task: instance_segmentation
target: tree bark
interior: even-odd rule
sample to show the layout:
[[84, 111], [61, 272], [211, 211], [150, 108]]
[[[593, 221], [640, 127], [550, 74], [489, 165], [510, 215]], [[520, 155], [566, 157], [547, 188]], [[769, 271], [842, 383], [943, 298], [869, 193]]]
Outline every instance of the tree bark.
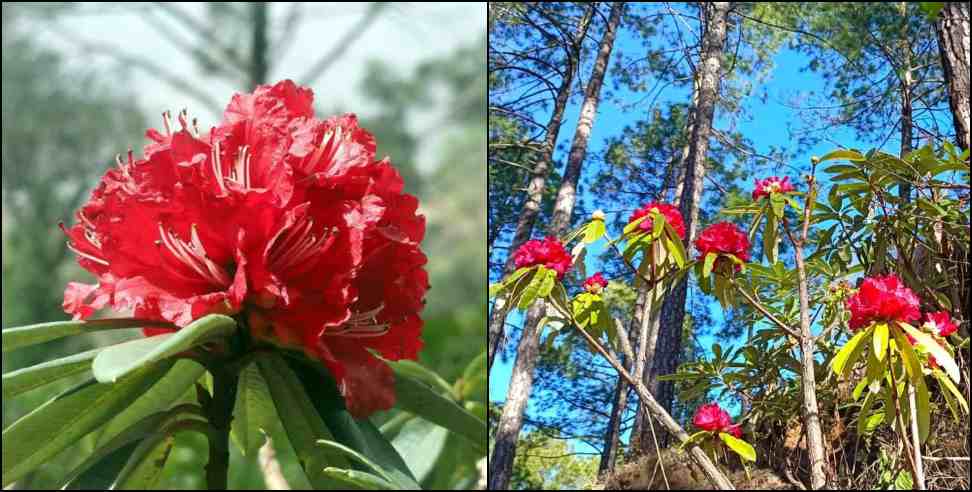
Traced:
[[[620, 431], [624, 416], [624, 412], [627, 405], [628, 386], [619, 375], [618, 381], [615, 388], [611, 414], [607, 429], [605, 433], [604, 444], [599, 465], [598, 475], [601, 476], [614, 471], [619, 445]], [[628, 360], [628, 370], [633, 372], [632, 361]]]
[[945, 2], [936, 23], [940, 54], [945, 78], [948, 87], [949, 99], [956, 136], [956, 144], [963, 150], [969, 149], [970, 141], [970, 84], [970, 26], [968, 5], [963, 2]]
[[[508, 275], [514, 270], [513, 251], [529, 239], [540, 210], [546, 181], [562, 122], [563, 116], [569, 97], [580, 56], [581, 43], [585, 36], [593, 13], [593, 8], [589, 8], [578, 24], [577, 35], [568, 50], [567, 67], [556, 97], [552, 115], [547, 125], [543, 153], [537, 161], [527, 188], [527, 196], [512, 239], [504, 267], [503, 276]], [[488, 332], [488, 370], [490, 370], [504, 338], [507, 311], [504, 307], [498, 309], [494, 303], [490, 316]]]
[[[545, 303], [539, 300], [528, 310], [507, 396], [499, 423], [490, 464], [489, 489], [494, 490], [504, 490], [508, 488], [515, 455], [515, 449], [532, 386], [540, 335], [537, 324], [545, 312]], [[624, 7], [623, 3], [615, 2], [612, 6], [611, 13], [603, 35], [582, 106], [562, 182], [557, 195], [549, 233], [556, 236], [563, 234], [570, 225], [576, 198], [576, 190], [586, 152], [604, 77], [608, 66], [616, 32]], [[578, 47], [583, 39], [581, 35], [577, 40]], [[588, 20], [593, 10], [588, 10]]]
[[[901, 141], [900, 154], [902, 158], [913, 150], [913, 109], [912, 100], [913, 82], [912, 67], [911, 46], [907, 20], [907, 2], [900, 2], [899, 7], [902, 16], [902, 20], [905, 27], [901, 38], [901, 49], [903, 60], [902, 67], [901, 98], [902, 104], [900, 121]], [[906, 202], [911, 193], [911, 184], [902, 182], [899, 186], [899, 197]]]
[[253, 24], [253, 32], [251, 58], [249, 70], [249, 84], [252, 90], [258, 85], [266, 83], [269, 71], [268, 58], [268, 38], [267, 34], [268, 24], [268, 11], [269, 7], [266, 2], [253, 2], [251, 5], [251, 12]]
[[[706, 161], [715, 108], [717, 102], [722, 74], [721, 60], [728, 32], [728, 13], [732, 6], [731, 2], [703, 3], [704, 19], [700, 62], [697, 66], [698, 91], [688, 155], [685, 162], [684, 181], [679, 207], [685, 221], [686, 239], [690, 245], [696, 234]], [[657, 389], [654, 393], [660, 405], [670, 414], [673, 406], [674, 396], [674, 382], [657, 382], [656, 376], [674, 373], [682, 357], [682, 337], [687, 289], [687, 279], [683, 278], [666, 298], [662, 310], [651, 379]], [[669, 442], [671, 435], [663, 429], [658, 434], [659, 444], [664, 446]], [[653, 445], [641, 440], [642, 452], [654, 452]]]

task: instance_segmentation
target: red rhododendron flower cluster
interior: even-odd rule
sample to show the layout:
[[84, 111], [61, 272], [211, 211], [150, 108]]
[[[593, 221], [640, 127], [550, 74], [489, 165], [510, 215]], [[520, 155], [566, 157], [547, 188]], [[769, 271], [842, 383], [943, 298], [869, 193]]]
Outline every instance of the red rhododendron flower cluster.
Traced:
[[583, 284], [584, 290], [595, 294], [599, 294], [608, 286], [608, 281], [603, 276], [601, 272], [597, 272], [585, 280]]
[[648, 232], [652, 231], [653, 225], [652, 220], [649, 215], [653, 209], [657, 209], [658, 212], [665, 217], [666, 221], [670, 224], [680, 238], [685, 239], [685, 228], [683, 218], [678, 208], [669, 204], [654, 202], [650, 202], [637, 210], [631, 215], [628, 221], [630, 223], [644, 216], [649, 216], [637, 226], [642, 230]]
[[740, 439], [742, 431], [739, 425], [733, 424], [730, 415], [716, 403], [711, 403], [702, 405], [698, 407], [693, 417], [693, 425], [701, 430], [713, 432], [724, 432]]
[[[729, 222], [720, 222], [707, 227], [693, 243], [700, 254], [699, 258], [703, 258], [710, 253], [725, 254], [732, 255], [744, 262], [750, 261], [750, 243], [747, 235], [734, 224]], [[737, 272], [740, 265], [736, 265]]]
[[514, 253], [514, 264], [518, 268], [542, 265], [557, 272], [558, 279], [562, 278], [572, 264], [572, 258], [557, 238], [551, 236], [541, 240], [530, 240], [521, 245]]
[[772, 176], [761, 180], [755, 178], [755, 186], [752, 195], [753, 200], [759, 200], [761, 197], [768, 196], [773, 193], [787, 193], [795, 191], [795, 187], [790, 182], [788, 177], [781, 178], [776, 176]]
[[[76, 214], [77, 224], [65, 230], [82, 266], [98, 278], [97, 285], [68, 284], [63, 308], [80, 319], [105, 306], [132, 312], [136, 317], [184, 325], [209, 313], [240, 315], [256, 338], [299, 349], [323, 361], [334, 375], [353, 415], [362, 416], [394, 405], [393, 374], [369, 349], [389, 359], [415, 358], [422, 345], [420, 312], [428, 285], [426, 258], [419, 247], [425, 231], [425, 217], [416, 214], [417, 198], [403, 193], [403, 180], [387, 158], [375, 161], [375, 140], [351, 114], [320, 120], [313, 115], [313, 92], [288, 80], [232, 97], [219, 125], [202, 134], [183, 112], [175, 129], [166, 115], [164, 132], [149, 130], [143, 159], [132, 156], [104, 175], [88, 201]], [[145, 330], [150, 335], [163, 330]]]
[[920, 319], [919, 300], [910, 289], [903, 285], [897, 276], [893, 274], [865, 278], [859, 290], [846, 301], [847, 308], [851, 311], [850, 328], [856, 330], [875, 321], [898, 321], [909, 322]]
[[949, 336], [957, 331], [957, 327], [951, 319], [950, 314], [946, 311], [939, 311], [941, 312], [929, 313], [926, 314], [926, 323], [932, 327], [937, 335], [944, 338]]

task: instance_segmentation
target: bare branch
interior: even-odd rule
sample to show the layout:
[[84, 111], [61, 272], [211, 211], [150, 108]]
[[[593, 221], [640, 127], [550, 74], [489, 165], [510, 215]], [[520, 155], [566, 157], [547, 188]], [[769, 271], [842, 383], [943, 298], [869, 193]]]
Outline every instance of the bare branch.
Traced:
[[368, 28], [377, 19], [379, 15], [388, 5], [383, 2], [376, 2], [369, 5], [369, 7], [362, 17], [338, 40], [334, 43], [332, 49], [308, 70], [306, 74], [299, 79], [303, 83], [310, 86], [347, 52], [347, 48], [355, 42]]

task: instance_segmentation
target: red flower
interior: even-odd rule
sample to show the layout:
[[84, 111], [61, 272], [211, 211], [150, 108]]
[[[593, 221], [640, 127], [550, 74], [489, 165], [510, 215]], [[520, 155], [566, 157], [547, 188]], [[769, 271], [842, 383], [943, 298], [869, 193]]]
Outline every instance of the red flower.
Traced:
[[683, 218], [678, 208], [668, 204], [654, 202], [650, 202], [634, 212], [630, 217], [628, 222], [630, 223], [644, 216], [649, 216], [639, 224], [639, 228], [644, 231], [649, 232], [653, 229], [652, 218], [649, 215], [653, 208], [660, 212], [682, 240], [685, 238], [685, 230]]
[[702, 405], [698, 407], [693, 418], [693, 425], [702, 430], [714, 432], [730, 432], [729, 428], [733, 425], [731, 417], [716, 403]]
[[957, 326], [952, 321], [948, 312], [946, 311], [939, 311], [941, 312], [929, 313], [926, 314], [926, 323], [932, 325], [939, 336], [945, 338], [957, 331]]
[[733, 424], [723, 431], [737, 438], [742, 438], [742, 430], [740, 424]]
[[[694, 242], [695, 246], [699, 253], [699, 258], [703, 259], [707, 254], [712, 253], [732, 255], [744, 262], [750, 261], [750, 243], [747, 235], [734, 224], [727, 222], [720, 222], [707, 227]], [[736, 265], [736, 271], [740, 269], [740, 265]]]
[[562, 278], [572, 264], [572, 258], [557, 238], [551, 236], [541, 240], [530, 240], [521, 245], [514, 253], [514, 263], [517, 268], [528, 267], [536, 265], [542, 265], [557, 272], [558, 279]]
[[585, 280], [583, 284], [584, 290], [595, 294], [599, 294], [608, 286], [608, 281], [603, 276], [601, 272], [597, 272]]
[[[181, 327], [204, 315], [214, 313], [233, 314], [244, 320], [255, 337], [280, 345], [299, 348], [324, 362], [335, 376], [353, 414], [360, 417], [394, 405], [393, 376], [387, 365], [369, 353], [369, 348], [390, 359], [415, 358], [422, 345], [420, 312], [427, 287], [426, 258], [419, 247], [425, 228], [424, 217], [416, 214], [417, 199], [402, 192], [403, 180], [387, 159], [374, 161], [375, 140], [351, 114], [320, 121], [313, 116], [311, 91], [288, 80], [232, 97], [219, 126], [202, 134], [180, 113], [178, 130], [165, 117], [165, 132], [147, 131], [151, 140], [141, 160], [132, 156], [104, 175], [88, 201], [76, 214], [77, 224], [65, 230], [82, 266], [98, 278], [98, 285], [68, 284], [63, 308], [80, 319], [105, 305], [141, 318], [171, 322]], [[165, 330], [145, 330], [150, 335]]]
[[896, 275], [891, 275], [865, 278], [858, 292], [846, 300], [846, 307], [851, 311], [850, 327], [853, 331], [874, 321], [898, 321], [909, 322], [920, 318], [919, 301], [912, 291], [901, 283]]
[[755, 179], [755, 188], [752, 194], [753, 201], [760, 199], [761, 197], [768, 196], [773, 193], [788, 193], [796, 190], [795, 188], [790, 182], [788, 177], [781, 178], [776, 176], [772, 176], [763, 180]]

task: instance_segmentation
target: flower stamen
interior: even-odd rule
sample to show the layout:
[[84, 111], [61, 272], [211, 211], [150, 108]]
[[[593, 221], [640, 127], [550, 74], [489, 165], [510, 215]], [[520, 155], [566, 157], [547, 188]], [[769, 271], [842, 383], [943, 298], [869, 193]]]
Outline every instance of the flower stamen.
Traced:
[[191, 226], [191, 242], [187, 243], [176, 236], [172, 230], [166, 231], [163, 225], [158, 224], [162, 245], [180, 262], [194, 271], [207, 282], [225, 287], [229, 286], [232, 282], [227, 272], [209, 258], [199, 238], [196, 223]]

